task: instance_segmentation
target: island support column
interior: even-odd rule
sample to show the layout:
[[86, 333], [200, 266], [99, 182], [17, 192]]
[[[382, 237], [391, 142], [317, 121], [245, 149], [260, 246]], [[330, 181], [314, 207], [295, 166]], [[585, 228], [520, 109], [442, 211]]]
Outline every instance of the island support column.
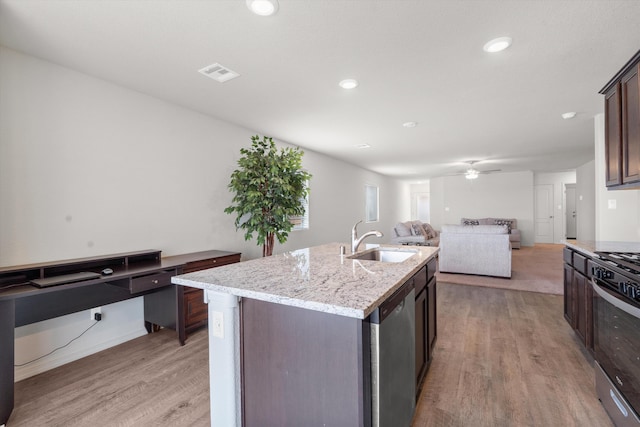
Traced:
[[240, 342], [239, 311], [239, 297], [205, 289], [204, 300], [208, 305], [209, 362], [210, 388], [210, 414], [212, 427], [241, 427], [241, 421]]

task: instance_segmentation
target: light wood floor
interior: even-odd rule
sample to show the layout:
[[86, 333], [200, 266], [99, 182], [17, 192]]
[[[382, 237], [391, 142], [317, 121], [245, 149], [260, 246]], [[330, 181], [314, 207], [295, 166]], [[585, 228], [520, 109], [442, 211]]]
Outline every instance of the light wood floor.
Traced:
[[414, 420], [413, 427], [436, 426], [542, 426], [546, 427], [593, 426], [613, 426], [595, 395], [593, 359], [579, 343], [563, 315], [563, 297], [548, 294], [438, 283], [438, 342], [434, 359], [427, 375]]
[[[595, 395], [591, 357], [582, 349], [562, 315], [562, 297], [537, 293], [438, 283], [438, 339], [435, 356], [418, 403], [414, 427], [439, 426], [559, 426], [612, 426]], [[180, 347], [173, 333], [163, 331], [137, 339], [17, 383], [15, 408], [7, 427], [30, 426], [209, 426], [207, 343], [206, 329], [189, 337], [186, 346]]]

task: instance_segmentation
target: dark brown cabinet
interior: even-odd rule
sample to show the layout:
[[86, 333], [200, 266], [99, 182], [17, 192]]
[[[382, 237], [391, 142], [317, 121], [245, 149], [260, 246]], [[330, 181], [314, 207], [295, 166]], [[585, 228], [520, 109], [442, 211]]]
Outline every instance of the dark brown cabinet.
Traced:
[[640, 187], [640, 88], [639, 81], [640, 59], [640, 51], [607, 83], [600, 93], [605, 95], [605, 158], [606, 184], [609, 189], [627, 189]]
[[573, 251], [568, 248], [564, 248], [564, 314], [566, 319], [587, 349], [593, 353], [593, 292], [588, 275], [588, 258], [580, 253]]
[[415, 349], [416, 353], [415, 357], [416, 361], [416, 395], [419, 395], [423, 381], [433, 356], [433, 352], [436, 340], [437, 324], [436, 301], [436, 280], [435, 276], [436, 264], [436, 260], [434, 258], [414, 276], [415, 294]]
[[[207, 325], [208, 319], [208, 312], [207, 305], [204, 301], [204, 291], [200, 289], [182, 286], [177, 286], [178, 317], [184, 321], [178, 325], [178, 332], [180, 343], [183, 345], [188, 334], [201, 327]], [[240, 261], [241, 253], [231, 253], [220, 251], [208, 251], [201, 253], [201, 256], [209, 258], [200, 259], [199, 260], [185, 263], [182, 268], [181, 274], [184, 274], [238, 262]]]

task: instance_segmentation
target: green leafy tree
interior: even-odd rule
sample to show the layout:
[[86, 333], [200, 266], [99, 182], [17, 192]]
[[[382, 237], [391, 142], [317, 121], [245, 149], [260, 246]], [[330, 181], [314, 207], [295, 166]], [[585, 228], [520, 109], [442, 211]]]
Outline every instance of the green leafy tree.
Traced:
[[270, 256], [273, 252], [276, 237], [280, 243], [286, 242], [289, 233], [293, 227], [292, 217], [305, 215], [303, 200], [308, 194], [307, 182], [312, 176], [302, 169], [302, 157], [304, 153], [298, 148], [285, 148], [277, 149], [271, 137], [263, 137], [261, 141], [257, 134], [251, 137], [252, 143], [251, 148], [240, 150], [242, 156], [238, 161], [239, 168], [232, 173], [228, 187], [234, 194], [232, 205], [223, 210], [229, 214], [236, 212], [235, 227], [245, 231], [245, 240], [252, 240], [254, 232], [257, 233], [257, 245], [263, 245], [263, 256]]

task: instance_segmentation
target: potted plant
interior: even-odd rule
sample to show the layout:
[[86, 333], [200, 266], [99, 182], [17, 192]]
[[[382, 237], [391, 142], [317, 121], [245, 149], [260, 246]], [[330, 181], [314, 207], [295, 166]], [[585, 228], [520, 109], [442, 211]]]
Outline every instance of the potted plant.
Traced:
[[224, 209], [225, 213], [236, 213], [235, 227], [245, 231], [245, 240], [253, 239], [253, 232], [257, 233], [257, 245], [263, 245], [263, 256], [270, 256], [273, 252], [276, 237], [281, 244], [285, 242], [293, 226], [292, 218], [304, 215], [305, 211], [303, 202], [308, 193], [307, 182], [312, 176], [301, 168], [303, 152], [298, 148], [285, 148], [277, 149], [271, 137], [251, 136], [252, 147], [240, 149], [242, 156], [238, 161], [239, 168], [232, 173], [228, 187], [234, 194], [231, 206]]

